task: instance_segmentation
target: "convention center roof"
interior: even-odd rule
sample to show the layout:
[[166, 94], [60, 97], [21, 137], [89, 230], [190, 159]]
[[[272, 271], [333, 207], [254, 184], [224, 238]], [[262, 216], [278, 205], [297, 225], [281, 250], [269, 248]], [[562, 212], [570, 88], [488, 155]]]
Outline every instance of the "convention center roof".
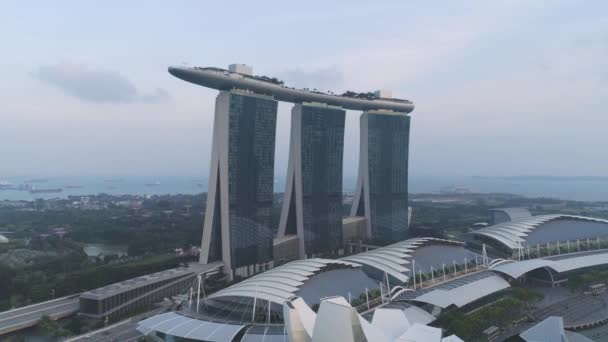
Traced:
[[585, 238], [598, 236], [598, 227], [590, 227], [567, 229], [569, 227], [560, 227], [560, 229], [551, 229], [541, 236], [536, 236], [533, 242], [530, 238], [532, 234], [538, 231], [538, 229], [549, 223], [562, 220], [577, 221], [605, 224], [605, 227], [599, 227], [600, 231], [605, 235], [608, 234], [608, 220], [594, 218], [581, 216], [557, 214], [545, 215], [533, 216], [527, 219], [511, 222], [506, 222], [477, 230], [467, 234], [481, 236], [492, 239], [509, 248], [514, 249], [530, 244], [543, 243], [541, 242], [572, 240], [578, 238]]

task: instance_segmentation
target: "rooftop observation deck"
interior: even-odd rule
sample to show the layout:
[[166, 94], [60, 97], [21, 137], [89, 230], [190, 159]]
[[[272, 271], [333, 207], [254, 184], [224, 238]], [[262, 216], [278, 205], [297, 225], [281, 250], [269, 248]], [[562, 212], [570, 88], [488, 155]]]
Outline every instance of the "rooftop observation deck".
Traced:
[[404, 113], [409, 113], [414, 110], [414, 105], [411, 101], [400, 99], [375, 97], [369, 93], [360, 94], [352, 92], [347, 92], [341, 95], [306, 89], [298, 89], [285, 86], [282, 82], [276, 79], [263, 76], [252, 76], [213, 67], [202, 68], [198, 67], [169, 67], [168, 71], [174, 76], [183, 80], [206, 87], [221, 90], [228, 90], [237, 89], [248, 90], [258, 94], [269, 95], [280, 101], [296, 103], [311, 102], [317, 102], [337, 106], [350, 110], [386, 110]]

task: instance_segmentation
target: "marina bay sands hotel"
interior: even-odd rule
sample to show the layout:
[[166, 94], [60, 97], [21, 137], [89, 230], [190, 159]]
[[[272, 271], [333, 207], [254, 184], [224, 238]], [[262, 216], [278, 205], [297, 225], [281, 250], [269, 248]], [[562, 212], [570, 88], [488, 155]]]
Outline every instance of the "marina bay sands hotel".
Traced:
[[[313, 257], [329, 257], [345, 254], [345, 247], [363, 243], [382, 247], [406, 239], [409, 220], [408, 207], [408, 160], [410, 119], [408, 115], [415, 107], [411, 101], [393, 98], [388, 92], [364, 93], [347, 92], [341, 95], [288, 87], [275, 78], [253, 75], [252, 67], [234, 63], [228, 68], [170, 67], [169, 72], [180, 79], [220, 91], [216, 99], [208, 193], [200, 259], [203, 264], [223, 260], [224, 270], [231, 280], [234, 276], [246, 277], [273, 267], [274, 263]], [[293, 102], [288, 168], [278, 232], [272, 221], [276, 124], [278, 101]], [[360, 151], [356, 191], [350, 215], [345, 218], [342, 202], [343, 160], [345, 110], [363, 111], [360, 118]]]

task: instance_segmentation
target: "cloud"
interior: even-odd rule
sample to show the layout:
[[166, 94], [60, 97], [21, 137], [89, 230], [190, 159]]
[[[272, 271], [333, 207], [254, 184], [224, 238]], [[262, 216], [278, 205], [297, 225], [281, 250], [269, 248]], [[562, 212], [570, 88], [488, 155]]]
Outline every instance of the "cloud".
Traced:
[[573, 46], [577, 48], [589, 48], [593, 46], [594, 45], [594, 41], [591, 39], [587, 37], [578, 37], [573, 40]]
[[336, 67], [329, 67], [313, 70], [305, 70], [298, 68], [284, 71], [279, 73], [279, 77], [285, 81], [289, 85], [306, 88], [317, 88], [321, 90], [327, 90], [339, 86], [343, 83], [343, 73]]
[[172, 99], [171, 95], [164, 89], [160, 88], [156, 88], [154, 92], [147, 94], [143, 94], [140, 98], [142, 102], [151, 104], [162, 103], [170, 102]]
[[95, 70], [83, 65], [78, 64], [62, 63], [63, 64], [47, 65], [41, 66], [31, 74], [36, 78], [60, 89], [67, 94], [86, 102], [99, 103], [133, 103], [137, 102], [150, 103], [159, 103], [169, 101], [171, 97], [167, 91], [163, 89], [157, 88], [153, 93], [141, 95], [137, 89], [131, 81], [119, 73], [113, 71], [101, 70]]
[[608, 86], [608, 72], [604, 72], [600, 77], [600, 84], [603, 86]]
[[545, 57], [538, 57], [533, 63], [533, 65], [534, 69], [545, 72], [551, 71], [552, 69]]

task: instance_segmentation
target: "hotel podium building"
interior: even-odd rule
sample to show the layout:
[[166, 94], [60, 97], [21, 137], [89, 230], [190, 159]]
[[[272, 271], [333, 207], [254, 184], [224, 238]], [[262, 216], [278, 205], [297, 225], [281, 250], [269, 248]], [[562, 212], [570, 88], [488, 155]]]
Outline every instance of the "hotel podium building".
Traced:
[[342, 245], [342, 190], [345, 111], [341, 108], [322, 104], [304, 103], [306, 104], [296, 104], [292, 110], [289, 159], [286, 183], [278, 235], [279, 239], [290, 234], [298, 237], [298, 254], [300, 258], [336, 254]]

